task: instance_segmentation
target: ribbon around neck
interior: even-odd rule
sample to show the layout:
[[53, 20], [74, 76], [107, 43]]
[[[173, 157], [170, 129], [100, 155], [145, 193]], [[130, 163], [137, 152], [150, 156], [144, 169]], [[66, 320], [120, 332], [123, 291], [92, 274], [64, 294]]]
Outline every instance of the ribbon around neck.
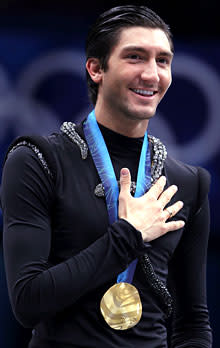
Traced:
[[[118, 202], [119, 190], [117, 182], [109, 153], [95, 116], [95, 111], [93, 110], [88, 116], [83, 125], [85, 137], [92, 157], [105, 191], [105, 195], [110, 225], [118, 219]], [[151, 167], [150, 152], [148, 142], [147, 131], [144, 137], [139, 164], [137, 178], [136, 189], [134, 197], [139, 197], [149, 190], [151, 183]], [[132, 283], [132, 282], [138, 259], [134, 259], [128, 266], [126, 270], [118, 275], [117, 282], [123, 282]]]

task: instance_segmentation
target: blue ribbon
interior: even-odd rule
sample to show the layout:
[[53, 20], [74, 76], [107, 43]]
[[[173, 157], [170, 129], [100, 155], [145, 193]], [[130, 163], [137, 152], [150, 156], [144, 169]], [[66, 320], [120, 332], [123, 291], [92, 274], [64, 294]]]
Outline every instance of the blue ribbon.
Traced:
[[[104, 140], [95, 117], [95, 111], [93, 110], [88, 116], [84, 124], [84, 131], [87, 143], [91, 154], [105, 191], [105, 195], [109, 219], [110, 224], [114, 223], [118, 218], [118, 203], [119, 189], [110, 157]], [[147, 131], [144, 137], [138, 170], [136, 189], [134, 197], [139, 197], [145, 193], [151, 186], [151, 170], [150, 153], [148, 143]], [[138, 259], [131, 262], [126, 270], [118, 275], [117, 282], [125, 282], [130, 283], [132, 282]]]

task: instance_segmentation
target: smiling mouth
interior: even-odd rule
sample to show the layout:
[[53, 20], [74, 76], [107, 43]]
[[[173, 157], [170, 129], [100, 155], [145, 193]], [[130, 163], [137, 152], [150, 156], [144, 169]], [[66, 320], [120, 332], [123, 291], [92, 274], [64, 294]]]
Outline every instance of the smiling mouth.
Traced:
[[158, 92], [156, 91], [146, 90], [140, 89], [136, 89], [132, 88], [129, 90], [131, 90], [135, 93], [142, 96], [146, 97], [150, 97], [156, 94]]

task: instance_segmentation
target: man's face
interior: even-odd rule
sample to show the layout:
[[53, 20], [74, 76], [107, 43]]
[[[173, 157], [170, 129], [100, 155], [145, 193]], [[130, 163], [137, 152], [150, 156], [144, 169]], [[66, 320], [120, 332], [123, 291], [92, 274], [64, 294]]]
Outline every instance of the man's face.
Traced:
[[145, 120], [149, 119], [155, 114], [157, 106], [165, 94], [171, 83], [171, 68], [172, 54], [167, 36], [162, 30], [140, 27], [133, 27], [123, 29], [120, 34], [119, 41], [112, 51], [108, 61], [108, 67], [106, 71], [102, 71], [102, 76], [99, 84], [98, 103], [101, 103], [103, 110], [112, 113], [117, 117], [124, 117], [136, 120]]

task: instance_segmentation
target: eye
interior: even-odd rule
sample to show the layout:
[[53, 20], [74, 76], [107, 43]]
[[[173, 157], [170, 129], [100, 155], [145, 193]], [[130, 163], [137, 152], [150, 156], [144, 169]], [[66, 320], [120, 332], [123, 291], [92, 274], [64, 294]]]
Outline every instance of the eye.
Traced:
[[160, 58], [159, 59], [158, 57], [157, 62], [164, 65], [169, 65], [170, 62], [168, 58], [162, 57]]
[[142, 58], [140, 55], [136, 54], [130, 54], [126, 57], [132, 60], [141, 60]]

